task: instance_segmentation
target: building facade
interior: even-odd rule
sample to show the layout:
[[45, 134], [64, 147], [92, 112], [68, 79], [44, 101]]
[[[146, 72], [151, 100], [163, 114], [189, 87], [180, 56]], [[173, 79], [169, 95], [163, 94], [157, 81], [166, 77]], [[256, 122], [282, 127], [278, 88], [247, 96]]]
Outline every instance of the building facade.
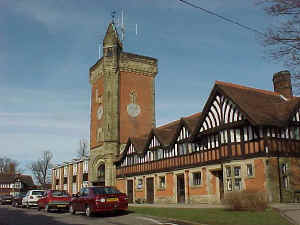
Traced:
[[[219, 81], [216, 82], [202, 111], [156, 128], [155, 123], [155, 95], [154, 84], [157, 71], [157, 59], [123, 52], [123, 47], [113, 23], [110, 23], [103, 44], [103, 56], [90, 69], [89, 77], [92, 91], [91, 100], [90, 153], [87, 185], [105, 185], [114, 186], [128, 194], [129, 202], [170, 203], [219, 203], [227, 192], [237, 191], [264, 192], [270, 201], [291, 201], [300, 186], [300, 165], [299, 161], [300, 153], [300, 98], [293, 96], [289, 71], [281, 71], [273, 76], [274, 91], [262, 90]], [[74, 163], [70, 162], [53, 169], [53, 188], [64, 189], [74, 194], [83, 185], [80, 173], [74, 179]], [[78, 185], [73, 189], [72, 182]]]
[[153, 58], [124, 52], [122, 44], [118, 36], [114, 23], [110, 23], [103, 41], [103, 56], [90, 69], [89, 78], [91, 86], [91, 115], [90, 138], [90, 150], [89, 181], [95, 185], [115, 185], [116, 168], [114, 163], [122, 150], [126, 144], [128, 137], [140, 135], [149, 130], [155, 126], [154, 91], [154, 80], [157, 73], [157, 60]]
[[296, 192], [300, 190], [300, 159], [300, 135], [299, 131], [300, 119], [299, 108], [300, 98], [292, 96], [290, 75], [288, 71], [281, 71], [273, 76], [274, 91], [261, 90], [234, 84], [217, 81], [214, 86], [202, 112], [154, 129], [145, 135], [138, 137], [130, 137], [124, 150], [116, 164], [117, 168], [117, 187], [127, 193], [131, 202], [196, 203], [219, 203], [227, 192], [237, 191], [264, 192], [270, 201], [293, 201]]
[[82, 187], [86, 187], [90, 184], [88, 182], [89, 158], [87, 157], [83, 157], [79, 159], [73, 159], [72, 161], [66, 162], [63, 163], [55, 166], [52, 170], [52, 189], [57, 190], [64, 190], [71, 194], [75, 194], [79, 192]]
[[14, 196], [18, 194], [19, 193], [24, 193], [34, 188], [35, 186], [31, 176], [18, 174], [0, 174], [0, 195], [4, 194], [8, 194]]

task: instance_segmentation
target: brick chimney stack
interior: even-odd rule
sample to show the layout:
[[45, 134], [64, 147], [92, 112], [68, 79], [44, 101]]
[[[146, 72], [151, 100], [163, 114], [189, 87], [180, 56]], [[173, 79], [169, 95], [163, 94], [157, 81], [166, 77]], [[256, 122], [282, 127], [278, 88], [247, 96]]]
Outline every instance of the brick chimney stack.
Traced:
[[281, 71], [277, 73], [274, 74], [273, 77], [274, 92], [276, 92], [282, 95], [286, 98], [289, 99], [293, 97], [291, 81], [291, 75], [289, 71], [285, 70], [286, 71]]

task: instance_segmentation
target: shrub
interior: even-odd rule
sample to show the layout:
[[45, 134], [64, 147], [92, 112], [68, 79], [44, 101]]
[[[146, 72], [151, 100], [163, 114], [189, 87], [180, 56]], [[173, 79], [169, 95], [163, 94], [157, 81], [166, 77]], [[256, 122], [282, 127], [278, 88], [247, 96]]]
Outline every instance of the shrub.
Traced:
[[224, 199], [223, 204], [227, 205], [230, 209], [238, 211], [244, 210], [257, 211], [264, 211], [268, 206], [268, 202], [264, 192], [249, 192], [244, 191], [240, 192], [237, 191], [235, 192], [226, 193]]

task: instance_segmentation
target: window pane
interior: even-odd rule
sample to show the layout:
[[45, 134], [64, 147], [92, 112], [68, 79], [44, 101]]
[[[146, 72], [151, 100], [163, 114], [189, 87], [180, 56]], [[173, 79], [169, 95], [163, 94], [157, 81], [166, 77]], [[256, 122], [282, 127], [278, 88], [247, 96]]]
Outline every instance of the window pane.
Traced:
[[196, 172], [198, 173], [193, 173], [193, 185], [200, 185], [201, 183], [201, 172]]
[[237, 129], [235, 130], [236, 134], [236, 142], [240, 142], [241, 141], [240, 130], [241, 129]]
[[227, 191], [232, 191], [232, 180], [231, 179], [227, 179]]
[[247, 175], [249, 176], [253, 176], [253, 169], [252, 164], [248, 164], [247, 167]]
[[240, 173], [241, 167], [237, 166], [239, 167], [234, 167], [234, 176], [239, 177], [240, 175]]
[[226, 175], [227, 177], [231, 177], [231, 167], [226, 167]]
[[241, 184], [241, 179], [239, 178], [235, 178], [234, 181], [234, 189], [237, 190], [241, 190], [242, 189]]

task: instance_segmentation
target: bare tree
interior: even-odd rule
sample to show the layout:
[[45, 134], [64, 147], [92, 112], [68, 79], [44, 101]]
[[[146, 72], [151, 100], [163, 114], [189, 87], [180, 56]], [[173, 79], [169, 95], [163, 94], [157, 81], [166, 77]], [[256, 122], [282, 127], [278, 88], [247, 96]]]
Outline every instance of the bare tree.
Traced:
[[82, 138], [79, 143], [79, 147], [77, 151], [77, 156], [81, 158], [81, 157], [85, 157], [89, 155], [89, 151], [88, 146], [89, 148], [88, 141], [84, 138]]
[[51, 172], [50, 170], [53, 166], [51, 162], [51, 161], [53, 157], [52, 153], [49, 151], [44, 151], [42, 154], [41, 158], [33, 162], [28, 166], [30, 170], [31, 170], [33, 175], [37, 181], [41, 186], [44, 186], [50, 182], [50, 178]]
[[21, 173], [22, 171], [23, 170], [19, 168], [19, 162], [16, 161], [9, 158], [3, 157], [4, 158], [0, 158], [0, 174], [12, 174]]
[[267, 48], [268, 52], [272, 59], [284, 62], [284, 63], [291, 71], [293, 75], [294, 81], [294, 86], [297, 90], [300, 86], [300, 21], [300, 0], [259, 0], [259, 4], [264, 5], [265, 12], [269, 15], [277, 17], [278, 21], [278, 25], [272, 25], [267, 31], [264, 38], [264, 44]]

